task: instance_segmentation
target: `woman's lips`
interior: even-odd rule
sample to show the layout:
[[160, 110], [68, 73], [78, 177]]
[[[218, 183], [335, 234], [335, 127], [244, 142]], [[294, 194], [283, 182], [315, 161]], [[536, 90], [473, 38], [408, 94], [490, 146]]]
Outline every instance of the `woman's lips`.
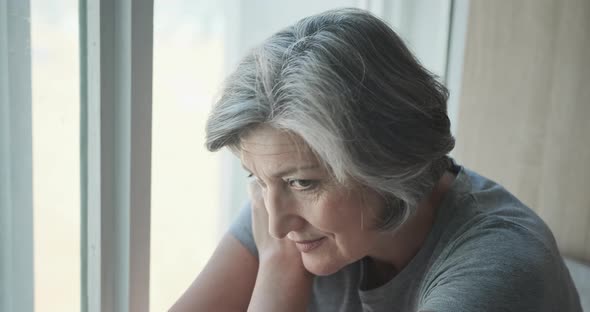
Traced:
[[324, 239], [327, 237], [323, 237], [315, 240], [301, 241], [297, 241], [295, 242], [296, 246], [300, 252], [307, 253], [319, 247], [324, 241]]

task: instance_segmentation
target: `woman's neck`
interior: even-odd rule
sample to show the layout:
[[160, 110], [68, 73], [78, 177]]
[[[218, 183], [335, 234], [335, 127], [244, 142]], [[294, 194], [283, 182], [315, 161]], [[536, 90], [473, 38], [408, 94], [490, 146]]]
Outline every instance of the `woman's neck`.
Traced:
[[396, 230], [392, 233], [384, 233], [373, 252], [369, 256], [372, 261], [368, 261], [367, 270], [367, 274], [369, 278], [367, 286], [371, 288], [377, 287], [387, 282], [397, 275], [414, 257], [423, 246], [434, 224], [437, 208], [439, 207], [455, 178], [454, 174], [448, 171], [443, 174], [428, 197], [421, 201], [418, 206], [415, 214]]

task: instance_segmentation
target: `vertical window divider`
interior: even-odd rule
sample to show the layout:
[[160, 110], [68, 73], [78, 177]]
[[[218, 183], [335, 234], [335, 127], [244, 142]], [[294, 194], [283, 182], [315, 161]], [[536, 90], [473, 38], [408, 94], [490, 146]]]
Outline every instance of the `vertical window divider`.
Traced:
[[32, 120], [30, 18], [30, 5], [28, 0], [0, 0], [0, 311], [34, 311], [34, 267], [32, 157]]
[[151, 144], [153, 26], [153, 0], [80, 0], [81, 17], [81, 50], [82, 68], [81, 117], [81, 158], [82, 218], [82, 224], [86, 225], [83, 244], [82, 281], [86, 284], [81, 287], [86, 293], [82, 295], [82, 311], [149, 311]]
[[[459, 113], [464, 57], [464, 53], [466, 41], [469, 16], [469, 0], [451, 0], [451, 18], [450, 18], [447, 59], [445, 75], [445, 80], [449, 93], [449, 97], [447, 105], [447, 110], [451, 125], [452, 134], [456, 135], [457, 132]], [[451, 156], [455, 153], [451, 151]]]

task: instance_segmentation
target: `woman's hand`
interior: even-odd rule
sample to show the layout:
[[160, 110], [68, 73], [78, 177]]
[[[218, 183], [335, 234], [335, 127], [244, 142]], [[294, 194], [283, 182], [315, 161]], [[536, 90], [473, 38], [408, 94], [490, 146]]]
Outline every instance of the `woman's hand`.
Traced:
[[269, 233], [269, 217], [265, 206], [261, 188], [257, 182], [253, 181], [248, 184], [248, 192], [250, 197], [252, 210], [252, 229], [254, 238], [258, 251], [260, 261], [275, 260], [279, 260], [283, 262], [289, 262], [290, 265], [298, 267], [307, 272], [303, 266], [300, 253], [293, 242], [287, 239], [279, 239], [272, 237]]
[[313, 275], [304, 268], [300, 253], [293, 242], [286, 239], [276, 239], [269, 234], [269, 217], [265, 207], [260, 186], [255, 182], [250, 182], [249, 187], [252, 211], [252, 229], [259, 256], [259, 266], [254, 289], [248, 310], [253, 311], [305, 311], [310, 300], [313, 280]]

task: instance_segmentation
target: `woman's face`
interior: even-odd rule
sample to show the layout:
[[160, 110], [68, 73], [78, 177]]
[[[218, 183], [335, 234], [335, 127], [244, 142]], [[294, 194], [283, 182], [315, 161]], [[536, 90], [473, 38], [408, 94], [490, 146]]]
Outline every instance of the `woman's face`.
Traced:
[[269, 217], [269, 231], [272, 236], [279, 239], [288, 239], [294, 241], [301, 253], [303, 262], [307, 270], [316, 275], [328, 275], [334, 273], [347, 265], [368, 255], [375, 246], [379, 233], [371, 227], [376, 211], [380, 211], [384, 204], [382, 198], [374, 192], [362, 187], [345, 187], [335, 182], [300, 138], [270, 127], [259, 127], [242, 139], [241, 146], [241, 158], [243, 166], [248, 170], [260, 185], [265, 204]]

